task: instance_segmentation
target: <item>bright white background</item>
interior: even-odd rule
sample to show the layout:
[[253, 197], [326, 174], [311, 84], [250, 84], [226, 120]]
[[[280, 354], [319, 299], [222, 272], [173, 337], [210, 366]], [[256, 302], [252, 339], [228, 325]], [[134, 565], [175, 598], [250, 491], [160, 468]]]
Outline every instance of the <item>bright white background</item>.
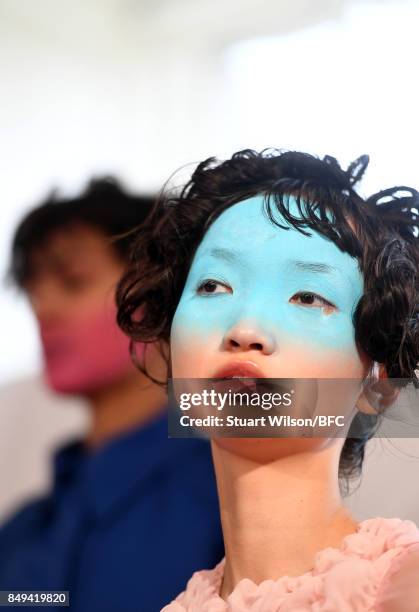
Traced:
[[[418, 125], [417, 119], [418, 79], [417, 25], [419, 21], [419, 2], [415, 0], [207, 0], [78, 0], [70, 4], [49, 0], [0, 0], [0, 130], [1, 187], [0, 274], [4, 277], [12, 232], [21, 215], [55, 187], [68, 192], [78, 191], [90, 176], [107, 172], [118, 174], [130, 187], [146, 191], [159, 188], [175, 169], [211, 155], [226, 156], [241, 148], [274, 146], [335, 155], [345, 164], [363, 152], [371, 154], [372, 163], [362, 189], [366, 192], [397, 183], [418, 185], [417, 159]], [[2, 285], [0, 289], [0, 384], [39, 371], [40, 355], [35, 326], [24, 300]]]

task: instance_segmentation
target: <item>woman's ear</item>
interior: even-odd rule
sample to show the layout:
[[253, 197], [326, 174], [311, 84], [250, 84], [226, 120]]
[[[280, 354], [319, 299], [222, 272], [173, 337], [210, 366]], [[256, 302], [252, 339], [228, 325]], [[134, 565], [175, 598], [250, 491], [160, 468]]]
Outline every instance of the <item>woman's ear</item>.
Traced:
[[365, 379], [363, 390], [357, 401], [356, 406], [360, 412], [368, 414], [380, 414], [386, 409], [393, 405], [399, 395], [400, 389], [395, 386], [391, 379], [388, 378], [386, 370], [383, 364], [374, 363], [369, 377]]

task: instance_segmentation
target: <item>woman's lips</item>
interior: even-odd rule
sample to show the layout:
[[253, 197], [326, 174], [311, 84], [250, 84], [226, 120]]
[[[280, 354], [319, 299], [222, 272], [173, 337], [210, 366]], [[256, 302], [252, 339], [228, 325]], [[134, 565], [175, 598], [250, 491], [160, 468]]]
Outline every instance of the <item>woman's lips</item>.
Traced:
[[266, 375], [262, 371], [255, 363], [248, 361], [236, 361], [228, 364], [216, 371], [212, 378], [218, 379], [237, 378], [266, 378]]

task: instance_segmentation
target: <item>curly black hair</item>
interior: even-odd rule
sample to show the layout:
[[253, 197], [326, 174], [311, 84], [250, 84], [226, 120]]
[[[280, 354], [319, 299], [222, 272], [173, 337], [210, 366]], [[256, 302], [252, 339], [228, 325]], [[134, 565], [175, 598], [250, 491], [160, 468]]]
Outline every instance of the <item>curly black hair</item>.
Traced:
[[[263, 194], [265, 210], [273, 224], [281, 225], [273, 211], [279, 211], [286, 223], [301, 232], [310, 235], [310, 230], [317, 232], [334, 242], [338, 248], [357, 259], [364, 278], [364, 292], [354, 312], [353, 319], [357, 346], [373, 361], [383, 365], [389, 378], [412, 379], [419, 360], [419, 323], [418, 288], [419, 251], [418, 224], [419, 194], [415, 189], [399, 186], [384, 190], [366, 199], [360, 197], [353, 187], [361, 178], [369, 162], [368, 156], [362, 155], [344, 171], [334, 157], [326, 156], [322, 159], [300, 152], [284, 152], [270, 149], [259, 152], [251, 150], [240, 151], [224, 162], [209, 158], [198, 165], [190, 180], [180, 192], [163, 191], [151, 215], [139, 231], [131, 258], [130, 268], [120, 282], [117, 290], [118, 324], [131, 338], [132, 351], [135, 355], [135, 341], [169, 343], [171, 325], [195, 252], [209, 226], [226, 209], [236, 203], [258, 194]], [[339, 475], [347, 481], [361, 472], [366, 442], [375, 434], [372, 426], [362, 438], [351, 437], [350, 430], [340, 456]], [[296, 198], [298, 214], [292, 215], [289, 208], [289, 196]]]

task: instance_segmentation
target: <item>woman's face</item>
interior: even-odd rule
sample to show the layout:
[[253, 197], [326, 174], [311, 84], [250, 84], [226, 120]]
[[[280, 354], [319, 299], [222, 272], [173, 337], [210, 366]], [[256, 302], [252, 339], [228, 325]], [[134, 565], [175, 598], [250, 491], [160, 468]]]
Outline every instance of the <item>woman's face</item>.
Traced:
[[[363, 292], [363, 279], [356, 259], [343, 252], [332, 242], [313, 231], [309, 237], [292, 228], [285, 230], [271, 223], [262, 210], [263, 196], [255, 196], [230, 207], [211, 225], [195, 254], [184, 289], [173, 320], [171, 334], [172, 373], [174, 378], [212, 378], [233, 371], [239, 376], [279, 378], [363, 378], [369, 366], [356, 349], [352, 314]], [[291, 213], [296, 205], [291, 199]]]

